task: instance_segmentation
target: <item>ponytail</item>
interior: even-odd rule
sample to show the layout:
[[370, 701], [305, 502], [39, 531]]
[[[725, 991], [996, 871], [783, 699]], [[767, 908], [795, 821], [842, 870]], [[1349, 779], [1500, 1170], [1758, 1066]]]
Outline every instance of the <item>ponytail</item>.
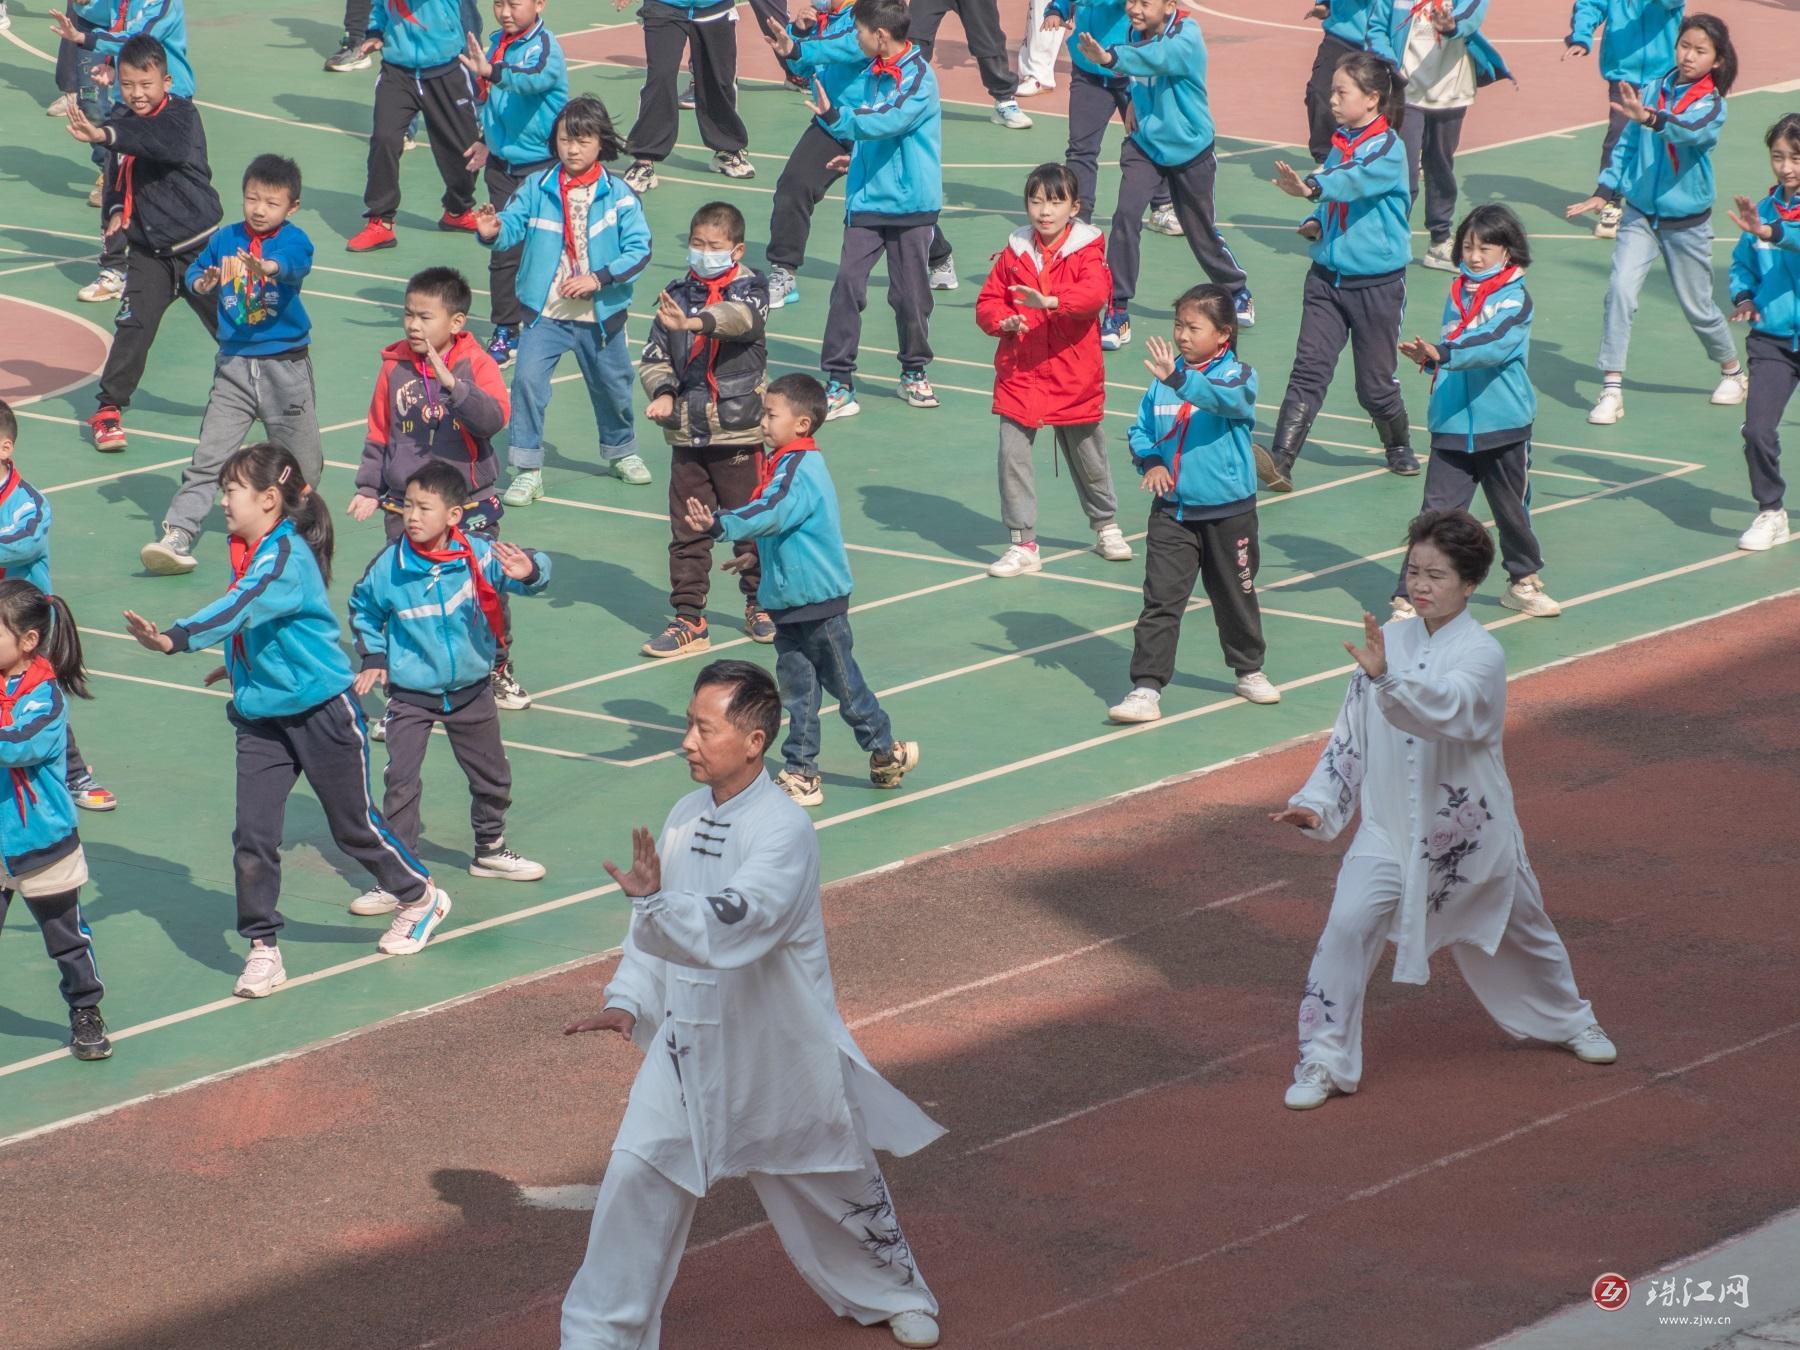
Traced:
[[1379, 115], [1385, 117], [1391, 129], [1398, 131], [1402, 124], [1405, 108], [1406, 80], [1396, 65], [1368, 51], [1349, 52], [1338, 60], [1336, 69], [1346, 74], [1364, 93], [1378, 98]]
[[26, 634], [35, 633], [38, 638], [34, 654], [47, 660], [59, 685], [68, 693], [81, 698], [89, 698], [80, 637], [72, 612], [60, 596], [46, 595], [31, 583], [18, 579], [0, 580], [0, 624], [22, 643]]
[[233, 482], [243, 483], [258, 492], [274, 489], [279, 493], [282, 513], [313, 552], [323, 580], [329, 586], [334, 533], [329, 509], [307, 484], [296, 458], [285, 448], [265, 442], [246, 446], [231, 454], [221, 467], [218, 480], [222, 485]]

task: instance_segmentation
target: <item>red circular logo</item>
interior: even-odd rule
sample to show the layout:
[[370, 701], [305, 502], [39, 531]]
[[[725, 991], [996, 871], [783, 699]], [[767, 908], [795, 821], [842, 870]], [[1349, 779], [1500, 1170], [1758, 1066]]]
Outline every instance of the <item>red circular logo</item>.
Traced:
[[1624, 1277], [1615, 1273], [1606, 1273], [1597, 1278], [1593, 1283], [1591, 1290], [1592, 1302], [1603, 1311], [1617, 1311], [1623, 1308], [1629, 1299], [1630, 1285]]

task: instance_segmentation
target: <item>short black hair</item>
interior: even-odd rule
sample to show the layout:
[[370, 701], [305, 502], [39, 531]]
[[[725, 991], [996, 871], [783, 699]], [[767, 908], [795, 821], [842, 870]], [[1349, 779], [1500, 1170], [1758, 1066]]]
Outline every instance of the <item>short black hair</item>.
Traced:
[[774, 679], [766, 669], [751, 662], [727, 659], [711, 662], [699, 672], [694, 685], [695, 694], [706, 686], [721, 685], [730, 687], [731, 693], [726, 711], [728, 720], [746, 735], [760, 730], [764, 736], [764, 754], [772, 747], [780, 726], [781, 704], [778, 688]]
[[438, 497], [449, 506], [463, 507], [469, 504], [469, 484], [463, 473], [446, 460], [434, 458], [407, 477], [405, 486], [409, 488], [415, 486]]
[[1784, 141], [1795, 147], [1800, 149], [1800, 112], [1790, 112], [1780, 117], [1769, 129], [1765, 136], [1765, 145], [1772, 151], [1778, 143]]
[[10, 405], [4, 400], [0, 400], [0, 439], [12, 440], [16, 442], [18, 434], [18, 419]]
[[422, 270], [411, 277], [406, 286], [406, 296], [417, 294], [441, 301], [452, 314], [467, 314], [472, 307], [473, 296], [470, 284], [461, 272], [454, 268], [445, 266], [434, 266]]
[[1238, 323], [1235, 299], [1231, 290], [1215, 283], [1204, 283], [1190, 288], [1175, 299], [1172, 307], [1177, 316], [1185, 309], [1197, 309], [1212, 326], [1231, 335], [1230, 340], [1235, 345]]
[[126, 40], [118, 52], [117, 62], [120, 67], [130, 66], [136, 69], [156, 69], [167, 75], [169, 70], [167, 52], [162, 42], [147, 33], [141, 33]]
[[596, 138], [600, 144], [599, 158], [604, 161], [614, 160], [623, 152], [624, 144], [604, 104], [597, 96], [583, 94], [569, 100], [558, 114], [552, 127], [551, 147], [554, 152], [558, 134], [566, 134], [572, 138]]
[[1461, 263], [1465, 243], [1472, 238], [1475, 242], [1500, 246], [1506, 250], [1511, 263], [1521, 268], [1529, 267], [1531, 260], [1530, 248], [1525, 228], [1519, 218], [1508, 206], [1498, 203], [1487, 203], [1474, 207], [1458, 226], [1450, 254], [1454, 261]]
[[1710, 14], [1694, 14], [1684, 18], [1678, 31], [1677, 40], [1690, 29], [1698, 29], [1706, 34], [1715, 51], [1715, 64], [1710, 74], [1716, 94], [1722, 99], [1729, 93], [1737, 78], [1739, 59], [1727, 27], [1723, 21]]
[[694, 214], [690, 222], [689, 235], [703, 226], [722, 228], [733, 244], [744, 244], [746, 233], [746, 223], [742, 212], [733, 204], [723, 201], [712, 201], [701, 206]]
[[888, 33], [896, 41], [905, 42], [910, 29], [910, 11], [904, 0], [856, 0], [852, 9], [855, 26]]
[[785, 400], [795, 413], [806, 416], [811, 420], [808, 435], [816, 434], [824, 424], [828, 406], [825, 388], [813, 377], [803, 372], [794, 372], [779, 377], [767, 386], [764, 397], [778, 396]]
[[1419, 543], [1430, 542], [1445, 555], [1464, 582], [1477, 586], [1486, 579], [1495, 557], [1495, 546], [1486, 528], [1465, 509], [1425, 510], [1410, 523], [1407, 536], [1408, 552]]
[[1030, 171], [1024, 186], [1023, 200], [1028, 204], [1034, 195], [1040, 195], [1049, 201], [1080, 201], [1079, 185], [1072, 171], [1064, 163], [1045, 163]]
[[300, 168], [294, 160], [270, 152], [255, 157], [246, 168], [243, 178], [243, 187], [247, 188], [253, 182], [266, 186], [286, 190], [291, 201], [298, 201], [301, 195], [302, 181]]

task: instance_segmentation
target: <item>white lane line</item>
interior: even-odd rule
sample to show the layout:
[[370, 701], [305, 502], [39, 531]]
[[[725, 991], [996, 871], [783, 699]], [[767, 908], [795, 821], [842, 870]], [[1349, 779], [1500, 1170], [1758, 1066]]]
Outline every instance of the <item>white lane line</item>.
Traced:
[[[128, 477], [155, 472], [190, 463], [190, 455], [158, 462], [42, 488], [38, 491], [46, 494], [111, 482]], [[69, 421], [74, 419], [48, 419], [46, 415], [17, 410], [20, 415], [46, 420]]]

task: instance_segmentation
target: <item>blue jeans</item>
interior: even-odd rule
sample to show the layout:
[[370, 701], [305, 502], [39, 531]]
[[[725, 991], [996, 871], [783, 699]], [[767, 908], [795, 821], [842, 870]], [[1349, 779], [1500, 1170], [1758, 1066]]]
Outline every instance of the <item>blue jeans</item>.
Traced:
[[600, 453], [610, 463], [636, 452], [632, 404], [633, 370], [623, 328], [609, 341], [599, 323], [561, 321], [538, 316], [523, 328], [516, 353], [509, 432], [509, 462], [514, 471], [539, 470], [544, 464], [543, 427], [551, 396], [551, 377], [562, 356], [573, 350], [591, 401], [598, 430]]
[[1676, 299], [1710, 360], [1722, 365], [1736, 358], [1735, 345], [1726, 320], [1715, 302], [1712, 252], [1713, 232], [1709, 219], [1681, 229], [1657, 228], [1638, 209], [1626, 204], [1616, 243], [1609, 285], [1604, 298], [1602, 338], [1598, 363], [1602, 372], [1624, 371], [1632, 326], [1644, 282], [1659, 252], [1667, 266]]
[[890, 721], [865, 681], [852, 655], [852, 634], [846, 613], [820, 620], [778, 624], [775, 637], [776, 671], [782, 701], [789, 717], [789, 732], [782, 749], [787, 769], [801, 776], [816, 777], [820, 738], [821, 686], [839, 701], [839, 713], [853, 731], [862, 750], [887, 755], [894, 745]]

